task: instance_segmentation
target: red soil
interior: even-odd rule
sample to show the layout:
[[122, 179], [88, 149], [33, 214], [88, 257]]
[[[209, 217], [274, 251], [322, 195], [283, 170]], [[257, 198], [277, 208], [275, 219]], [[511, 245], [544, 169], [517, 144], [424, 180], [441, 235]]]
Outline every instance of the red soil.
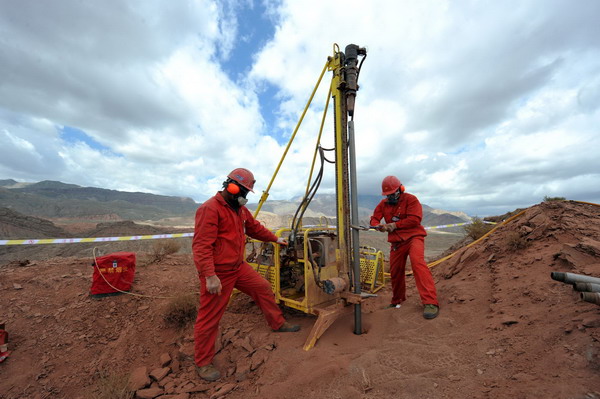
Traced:
[[[0, 365], [0, 398], [84, 398], [93, 395], [103, 374], [130, 374], [138, 368], [158, 369], [166, 363], [169, 375], [154, 385], [161, 392], [183, 398], [381, 398], [600, 398], [600, 306], [581, 301], [570, 286], [550, 279], [551, 270], [600, 276], [600, 210], [597, 206], [571, 202], [547, 202], [527, 209], [522, 216], [498, 228], [494, 233], [432, 269], [441, 305], [440, 315], [435, 320], [425, 320], [412, 277], [407, 278], [409, 299], [398, 309], [382, 309], [391, 299], [388, 287], [363, 304], [364, 335], [353, 335], [353, 315], [341, 317], [326, 331], [311, 351], [301, 349], [316, 318], [286, 310], [286, 317], [302, 326], [300, 333], [271, 333], [257, 307], [244, 295], [237, 296], [222, 319], [220, 350], [214, 362], [226, 376], [216, 383], [201, 382], [195, 374], [192, 358], [192, 325], [180, 331], [166, 325], [162, 317], [169, 300], [125, 295], [94, 300], [88, 294], [92, 271], [90, 258], [53, 258], [24, 266], [10, 265], [0, 270], [0, 321], [4, 321], [10, 334], [11, 357]], [[162, 262], [138, 267], [133, 292], [155, 297], [197, 292], [198, 280], [190, 255], [172, 255]]]

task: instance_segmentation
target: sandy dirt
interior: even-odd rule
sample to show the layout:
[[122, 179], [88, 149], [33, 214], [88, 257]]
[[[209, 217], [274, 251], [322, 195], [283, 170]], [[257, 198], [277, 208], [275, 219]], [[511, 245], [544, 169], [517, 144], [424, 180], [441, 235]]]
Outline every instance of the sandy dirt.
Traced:
[[[469, 398], [600, 398], [600, 306], [581, 301], [571, 286], [550, 279], [550, 272], [557, 270], [600, 277], [600, 207], [572, 202], [546, 202], [527, 209], [523, 215], [502, 226], [484, 240], [459, 250], [453, 257], [432, 268], [441, 306], [440, 315], [435, 320], [425, 320], [412, 277], [408, 277], [408, 299], [400, 309], [384, 309], [392, 296], [388, 287], [363, 304], [363, 334], [355, 336], [353, 314], [341, 317], [322, 335], [314, 349], [305, 352], [302, 348], [316, 317], [285, 309], [286, 318], [303, 326], [299, 333], [274, 333], [269, 329], [257, 307], [243, 294], [235, 298], [224, 316], [215, 364], [226, 375], [216, 383], [201, 382], [195, 374], [193, 362], [193, 331], [191, 325], [179, 330], [168, 326], [162, 318], [171, 299], [157, 298], [196, 292], [199, 284], [189, 253], [172, 255], [160, 262], [137, 267], [133, 292], [151, 297], [122, 295], [95, 300], [88, 296], [92, 272], [91, 257], [62, 257], [33, 261], [23, 267], [13, 263], [0, 269], [0, 317], [10, 334], [11, 357], [0, 365], [0, 398], [89, 398], [96, 394], [104, 375], [137, 376], [139, 397], [182, 398]], [[148, 372], [154, 376], [154, 382], [146, 381]]]

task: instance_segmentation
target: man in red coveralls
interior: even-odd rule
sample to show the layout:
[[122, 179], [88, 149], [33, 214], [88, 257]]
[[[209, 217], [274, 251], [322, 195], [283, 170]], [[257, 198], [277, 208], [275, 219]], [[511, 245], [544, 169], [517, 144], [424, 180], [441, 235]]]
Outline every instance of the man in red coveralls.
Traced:
[[287, 241], [275, 235], [255, 220], [245, 205], [248, 192], [253, 190], [255, 180], [253, 175], [248, 169], [238, 168], [230, 173], [223, 185], [223, 190], [202, 204], [197, 210], [195, 220], [195, 228], [192, 246], [195, 265], [199, 274], [201, 288], [200, 293], [200, 306], [195, 326], [195, 359], [198, 375], [205, 380], [214, 381], [220, 378], [220, 373], [212, 363], [215, 352], [215, 343], [219, 325], [234, 287], [249, 295], [262, 310], [270, 327], [277, 332], [297, 332], [301, 327], [286, 322], [276, 302], [269, 282], [250, 267], [244, 258], [246, 235], [258, 240], [287, 245]]
[[[390, 259], [390, 270], [393, 294], [389, 308], [400, 308], [400, 304], [406, 300], [405, 269], [407, 258], [409, 256], [417, 288], [424, 307], [423, 316], [427, 319], [432, 319], [438, 316], [439, 308], [435, 285], [432, 275], [424, 259], [424, 239], [427, 234], [421, 223], [422, 217], [422, 207], [416, 196], [405, 192], [405, 188], [396, 176], [386, 176], [382, 182], [382, 195], [387, 197], [378, 204], [370, 220], [370, 224], [378, 230], [388, 232], [388, 240], [391, 244]], [[379, 224], [383, 217], [385, 224]]]

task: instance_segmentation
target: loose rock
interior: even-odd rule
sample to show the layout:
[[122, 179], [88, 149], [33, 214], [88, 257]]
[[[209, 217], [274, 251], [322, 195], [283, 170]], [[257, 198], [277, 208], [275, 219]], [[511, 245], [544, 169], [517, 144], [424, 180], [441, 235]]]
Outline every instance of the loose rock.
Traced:
[[171, 362], [171, 356], [167, 353], [162, 353], [160, 357], [159, 362], [161, 366], [161, 367], [165, 367], [169, 365]]
[[141, 399], [151, 399], [155, 398], [163, 393], [163, 390], [159, 388], [147, 388], [149, 389], [144, 389], [136, 391], [136, 398]]
[[129, 385], [130, 389], [136, 391], [146, 387], [150, 385], [151, 381], [148, 375], [147, 367], [143, 366], [134, 369], [130, 376], [129, 381]]
[[220, 398], [224, 396], [231, 391], [236, 388], [236, 384], [230, 383], [224, 385], [217, 390], [210, 398], [211, 399], [215, 399]]
[[150, 377], [156, 381], [159, 382], [170, 372], [170, 368], [168, 367], [164, 367], [162, 368], [155, 369], [150, 373]]

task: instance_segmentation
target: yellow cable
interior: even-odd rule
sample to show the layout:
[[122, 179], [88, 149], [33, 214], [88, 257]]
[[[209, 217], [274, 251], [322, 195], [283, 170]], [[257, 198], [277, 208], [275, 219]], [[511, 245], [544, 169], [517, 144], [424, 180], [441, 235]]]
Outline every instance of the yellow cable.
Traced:
[[[501, 223], [497, 225], [487, 233], [475, 241], [463, 247], [451, 254], [441, 259], [439, 259], [427, 265], [430, 268], [436, 266], [441, 263], [453, 257], [456, 253], [465, 248], [467, 248], [479, 242], [494, 232], [498, 228], [519, 217], [527, 211], [525, 209], [517, 214], [509, 218]], [[572, 200], [574, 202], [596, 206], [600, 206], [599, 204], [588, 202]], [[412, 274], [412, 272], [409, 273]]]
[[580, 201], [572, 200], [575, 202], [585, 204], [597, 206], [600, 206], [600, 204], [592, 203], [590, 202]]
[[484, 239], [491, 234], [497, 229], [503, 225], [515, 219], [525, 213], [526, 210], [524, 210], [504, 221], [500, 224], [497, 224], [495, 227], [478, 239], [467, 245], [463, 247], [451, 254], [441, 259], [439, 259], [427, 265], [430, 268], [435, 266], [453, 257], [457, 253], [463, 249], [468, 248], [474, 245]]

